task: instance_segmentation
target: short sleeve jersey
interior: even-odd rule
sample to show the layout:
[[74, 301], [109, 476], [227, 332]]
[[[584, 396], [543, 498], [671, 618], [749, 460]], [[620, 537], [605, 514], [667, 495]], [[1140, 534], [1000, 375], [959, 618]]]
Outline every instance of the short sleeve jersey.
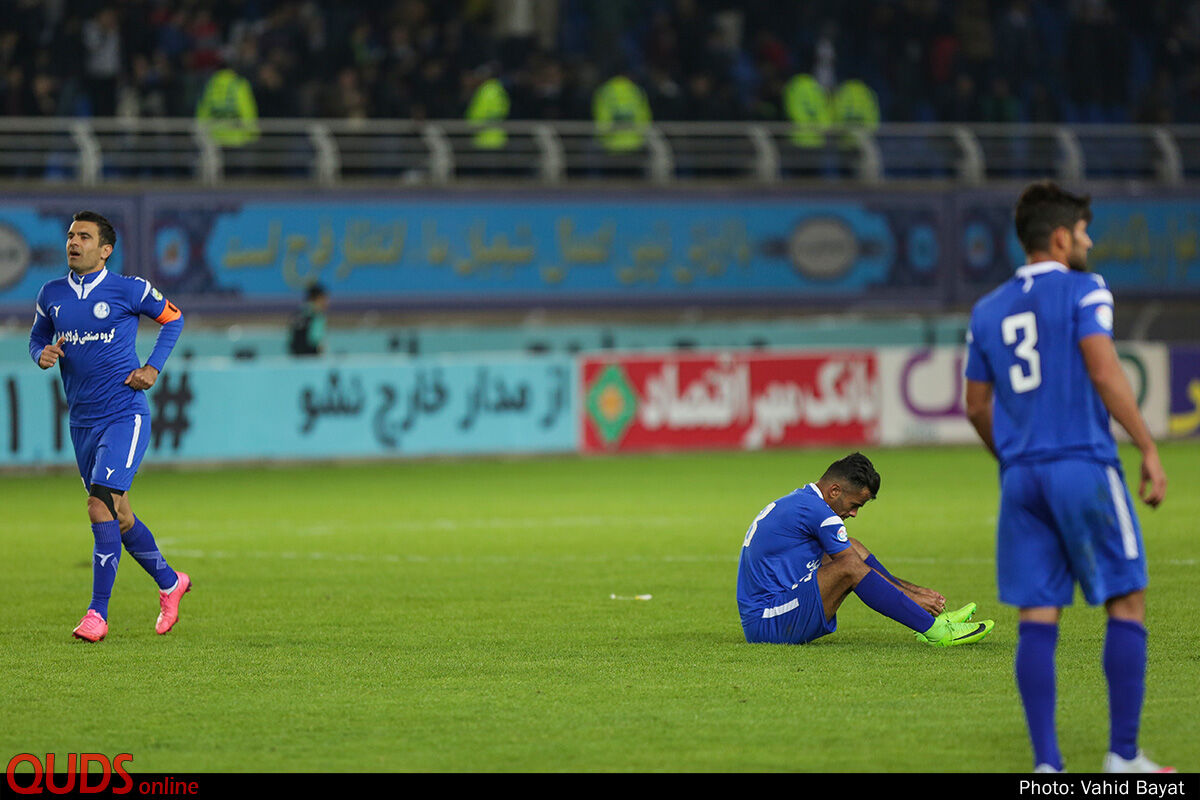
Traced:
[[1113, 296], [1100, 275], [1072, 270], [1055, 261], [1022, 266], [1012, 279], [982, 298], [974, 307], [967, 335], [968, 351], [965, 374], [968, 379], [993, 384], [993, 436], [1000, 465], [1068, 458], [1081, 458], [1116, 464], [1117, 453], [1108, 411], [1093, 386], [1079, 346], [1082, 339], [1096, 334], [1113, 337]]
[[128, 414], [150, 414], [145, 391], [136, 391], [123, 383], [130, 373], [141, 365], [135, 348], [139, 319], [142, 314], [162, 321], [178, 311], [144, 278], [122, 276], [103, 269], [80, 278], [72, 273], [46, 283], [39, 292], [36, 303], [36, 314], [30, 339], [31, 355], [64, 337], [64, 354], [59, 363], [72, 426], [92, 426]]
[[747, 532], [741, 552], [738, 572], [737, 597], [740, 615], [744, 623], [757, 619], [775, 596], [796, 586], [810, 577], [821, 564], [824, 553], [834, 555], [851, 546], [842, 518], [834, 513], [815, 484], [810, 483], [771, 503], [758, 514]]

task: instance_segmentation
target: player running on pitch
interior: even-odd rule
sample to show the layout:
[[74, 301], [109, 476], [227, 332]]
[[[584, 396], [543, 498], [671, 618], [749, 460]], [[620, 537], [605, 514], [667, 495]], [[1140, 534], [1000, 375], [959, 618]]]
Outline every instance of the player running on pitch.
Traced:
[[843, 520], [856, 517], [860, 507], [877, 496], [881, 479], [868, 458], [856, 452], [832, 464], [818, 481], [796, 490], [765, 507], [752, 523], [743, 541], [738, 573], [737, 598], [745, 638], [752, 643], [804, 644], [837, 630], [836, 612], [852, 591], [872, 609], [912, 629], [919, 641], [939, 648], [979, 642], [993, 629], [994, 621], [970, 622], [977, 608], [975, 603], [947, 613], [942, 594], [893, 577], [861, 543], [847, 535]]
[[1102, 660], [1108, 686], [1111, 729], [1109, 751], [1103, 765], [1106, 772], [1166, 771], [1143, 755], [1137, 745], [1146, 668], [1145, 590], [1149, 578], [1140, 530], [1110, 428], [1110, 414], [1127, 431], [1142, 454], [1140, 495], [1153, 508], [1164, 500], [1167, 480], [1154, 443], [1113, 345], [1113, 297], [1102, 277], [1088, 272], [1090, 201], [1046, 181], [1027, 186], [1015, 208], [1015, 229], [1027, 258], [1014, 277], [981, 299], [973, 309], [968, 334], [966, 403], [968, 416], [985, 446], [999, 460], [1001, 497], [997, 526], [997, 567], [1000, 601], [1018, 607], [1019, 627], [1014, 669], [1032, 743], [1036, 771], [1057, 772], [1064, 769], [1055, 727], [1056, 681], [1055, 654], [1061, 608], [1072, 604], [1076, 581], [1089, 605], [1105, 604], [1108, 616]]
[[[66, 249], [69, 274], [44, 284], [38, 295], [30, 340], [30, 355], [42, 370], [58, 365], [69, 408], [71, 436], [80, 473], [88, 493], [87, 507], [95, 543], [92, 598], [89, 608], [72, 635], [96, 643], [107, 635], [108, 606], [123, 546], [154, 579], [160, 588], [160, 609], [155, 632], [165, 635], [177, 621], [180, 601], [191, 585], [188, 574], [173, 571], [162, 556], [150, 530], [133, 514], [127, 494], [149, 443], [151, 425], [145, 390], [153, 386], [184, 326], [181, 311], [143, 279], [110, 273], [105, 267], [117, 240], [110, 221], [92, 211], [75, 213], [67, 235]], [[149, 359], [142, 366], [134, 347], [140, 315], [144, 314], [162, 325]]]

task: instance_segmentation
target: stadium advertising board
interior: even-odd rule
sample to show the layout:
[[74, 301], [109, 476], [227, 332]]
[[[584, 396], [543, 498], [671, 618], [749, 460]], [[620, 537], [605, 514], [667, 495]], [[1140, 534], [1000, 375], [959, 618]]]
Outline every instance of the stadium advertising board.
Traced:
[[756, 353], [742, 352], [678, 355], [621, 355], [581, 359], [582, 449], [586, 452], [689, 449], [694, 448], [742, 449], [810, 445], [856, 445], [876, 441], [880, 410], [877, 360], [872, 350], [836, 352]]
[[[515, 358], [444, 360], [386, 360], [295, 363], [277, 359], [250, 365], [214, 364], [202, 361], [169, 365], [149, 394], [153, 427], [146, 461], [215, 461], [253, 459], [295, 459], [574, 451], [577, 441], [574, 362], [567, 358]], [[67, 410], [56, 370], [43, 373], [31, 364], [0, 367], [0, 464], [72, 464], [74, 458], [67, 426]]]
[[1200, 347], [1172, 347], [1170, 353], [1170, 433], [1175, 436], [1200, 436]]
[[97, 211], [112, 221], [119, 245], [106, 265], [114, 272], [124, 273], [126, 265], [139, 263], [138, 218], [134, 199], [116, 196], [22, 196], [19, 202], [0, 199], [0, 306], [29, 313], [31, 322], [36, 295], [46, 281], [65, 275], [67, 271], [65, 247], [67, 231], [74, 213], [85, 209]]
[[784, 302], [811, 305], [835, 299], [899, 300], [931, 307], [941, 301], [941, 234], [938, 227], [946, 202], [936, 195], [878, 193], [840, 196], [790, 196], [621, 193], [478, 193], [383, 196], [326, 193], [311, 202], [288, 195], [150, 195], [144, 200], [151, 279], [172, 297], [293, 302], [307, 283], [320, 280], [341, 301], [369, 300], [405, 305], [454, 303], [479, 306], [528, 303], [577, 305]]
[[[883, 398], [880, 420], [881, 444], [946, 443], [974, 443], [978, 439], [965, 414], [964, 402], [965, 382], [963, 372], [966, 356], [966, 347], [915, 348], [883, 348], [878, 351], [880, 382]], [[1174, 383], [1173, 366], [1168, 364], [1167, 349], [1163, 345], [1120, 342], [1116, 345], [1121, 361], [1151, 432], [1158, 438], [1168, 435], [1168, 403]], [[1114, 424], [1114, 432], [1122, 439], [1129, 437]], [[1200, 371], [1197, 384], [1200, 388]]]
[[[1108, 284], [1123, 296], [1200, 295], [1200, 211], [1194, 196], [1137, 198], [1097, 195], [1092, 200], [1093, 219], [1087, 229], [1094, 244], [1087, 258], [1092, 270], [1104, 276]], [[972, 302], [1012, 276], [1013, 269], [1026, 261], [1013, 227], [1011, 194], [989, 193], [957, 193], [954, 228], [959, 239], [946, 249], [962, 257], [955, 295], [962, 302]]]

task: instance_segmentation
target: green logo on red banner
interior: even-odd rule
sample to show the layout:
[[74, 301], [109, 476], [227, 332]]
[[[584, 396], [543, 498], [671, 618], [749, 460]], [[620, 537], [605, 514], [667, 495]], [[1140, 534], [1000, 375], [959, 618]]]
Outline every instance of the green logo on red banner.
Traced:
[[636, 414], [637, 406], [637, 396], [629, 381], [624, 369], [618, 365], [607, 365], [592, 383], [586, 395], [586, 408], [595, 427], [606, 445], [613, 444], [621, 438], [632, 423]]

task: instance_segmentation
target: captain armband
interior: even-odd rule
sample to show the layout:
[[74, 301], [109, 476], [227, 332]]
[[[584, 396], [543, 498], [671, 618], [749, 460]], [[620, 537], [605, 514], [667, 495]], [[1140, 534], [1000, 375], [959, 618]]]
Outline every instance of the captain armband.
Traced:
[[182, 314], [180, 310], [171, 301], [167, 300], [162, 312], [154, 320], [160, 324], [165, 324], [181, 318]]

